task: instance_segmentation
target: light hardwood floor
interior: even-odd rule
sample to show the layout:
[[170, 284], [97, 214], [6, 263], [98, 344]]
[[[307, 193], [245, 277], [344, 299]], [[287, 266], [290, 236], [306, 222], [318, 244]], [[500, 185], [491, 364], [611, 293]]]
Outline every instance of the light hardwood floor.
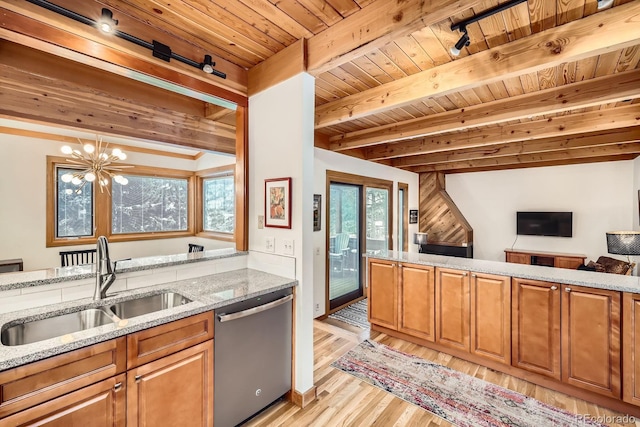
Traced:
[[[245, 425], [250, 427], [265, 426], [351, 426], [355, 427], [372, 426], [413, 426], [428, 427], [453, 425], [438, 417], [373, 386], [329, 366], [332, 362], [369, 337], [369, 332], [333, 319], [314, 322], [315, 381], [318, 399], [302, 410], [287, 401], [276, 404]], [[371, 338], [386, 345], [447, 366], [465, 373], [522, 393], [544, 402], [577, 414], [590, 414], [594, 416], [604, 416], [623, 415], [598, 406], [481, 366], [383, 334], [371, 331]], [[631, 424], [606, 423], [612, 426], [627, 426]], [[632, 425], [640, 426], [639, 421]]]

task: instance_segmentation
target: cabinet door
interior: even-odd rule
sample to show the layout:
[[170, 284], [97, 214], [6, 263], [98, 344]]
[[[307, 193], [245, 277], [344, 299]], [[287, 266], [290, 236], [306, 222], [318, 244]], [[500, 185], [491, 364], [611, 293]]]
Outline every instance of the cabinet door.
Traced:
[[377, 260], [369, 260], [369, 281], [368, 316], [371, 323], [395, 330], [397, 329], [397, 308], [398, 304], [397, 289], [397, 278], [396, 263], [387, 261]]
[[562, 285], [562, 380], [572, 385], [619, 399], [621, 395], [620, 384], [620, 292], [574, 286]]
[[465, 271], [437, 268], [436, 273], [436, 342], [449, 347], [469, 351], [470, 347], [470, 315], [469, 274]]
[[73, 427], [77, 426], [108, 427], [122, 427], [126, 425], [125, 411], [126, 403], [125, 374], [116, 376], [22, 411], [0, 420], [0, 427], [29, 426], [34, 425], [52, 427]]
[[434, 267], [420, 266], [408, 264], [403, 264], [399, 266], [400, 268], [400, 285], [399, 296], [400, 302], [398, 330], [407, 334], [412, 335], [433, 342], [435, 337], [434, 304]]
[[531, 264], [531, 256], [528, 254], [519, 253], [507, 252], [506, 255], [506, 262], [511, 263], [525, 264], [527, 265]]
[[568, 257], [556, 256], [555, 258], [554, 267], [558, 268], [573, 269], [577, 269], [579, 266], [584, 264], [584, 258]]
[[127, 427], [161, 426], [184, 427], [213, 426], [213, 341], [211, 340], [147, 364], [138, 367], [127, 372]]
[[516, 367], [548, 376], [560, 380], [560, 292], [557, 284], [539, 281], [512, 278], [512, 365]]
[[511, 281], [510, 277], [485, 274], [472, 273], [470, 293], [471, 299], [471, 353], [509, 365], [511, 361]]
[[624, 314], [622, 341], [623, 343], [623, 400], [629, 403], [640, 406], [640, 302], [640, 294], [623, 293], [623, 316]]

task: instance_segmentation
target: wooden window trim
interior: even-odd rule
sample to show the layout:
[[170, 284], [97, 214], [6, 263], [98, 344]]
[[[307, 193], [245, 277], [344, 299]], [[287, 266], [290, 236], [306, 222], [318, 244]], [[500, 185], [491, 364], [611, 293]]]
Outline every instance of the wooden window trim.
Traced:
[[[111, 183], [108, 191], [101, 192], [93, 183], [94, 205], [94, 233], [91, 237], [68, 238], [56, 238], [56, 178], [55, 174], [56, 166], [63, 166], [67, 164], [65, 157], [47, 156], [47, 178], [46, 229], [46, 247], [71, 246], [90, 244], [95, 244], [98, 236], [103, 235], [113, 242], [119, 242], [186, 237], [195, 235], [195, 214], [194, 216], [196, 176], [193, 171], [189, 171], [136, 165], [123, 171], [123, 175], [146, 176], [169, 178], [187, 179], [187, 203], [188, 207], [187, 230], [183, 231], [177, 231], [142, 233], [112, 234], [111, 229], [112, 222], [111, 209], [112, 204], [111, 191]], [[106, 215], [98, 215], [97, 212], [107, 212]]]
[[[204, 180], [210, 178], [230, 176], [234, 178], [234, 187], [236, 182], [236, 169], [235, 164], [230, 164], [196, 172], [196, 186], [195, 218], [196, 236], [211, 239], [229, 242], [236, 242], [236, 233], [227, 233], [204, 230], [203, 224], [204, 220], [203, 215], [203, 194]], [[235, 225], [234, 230], [237, 230], [238, 224], [237, 218], [235, 218]], [[235, 202], [237, 204], [237, 197]]]
[[398, 191], [402, 190], [404, 195], [403, 200], [403, 209], [404, 217], [402, 223], [403, 223], [403, 227], [401, 231], [403, 238], [403, 247], [398, 249], [398, 251], [408, 252], [408, 224], [409, 218], [408, 205], [408, 194], [409, 188], [408, 184], [404, 183], [398, 182]]

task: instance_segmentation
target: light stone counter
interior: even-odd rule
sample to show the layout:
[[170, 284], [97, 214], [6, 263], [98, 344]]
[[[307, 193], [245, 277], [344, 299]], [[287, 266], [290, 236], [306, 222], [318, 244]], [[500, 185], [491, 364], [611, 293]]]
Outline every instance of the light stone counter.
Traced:
[[[54, 268], [22, 272], [0, 273], [0, 291], [4, 291], [48, 284], [87, 279], [95, 277], [95, 265], [86, 265]], [[224, 248], [199, 252], [147, 257], [116, 261], [116, 273], [123, 273], [154, 269], [231, 257], [247, 255], [247, 252], [239, 251], [233, 248]]]
[[390, 251], [386, 254], [364, 255], [369, 258], [424, 265], [492, 274], [572, 285], [626, 292], [640, 293], [640, 277], [614, 274], [539, 266], [473, 259], [435, 255]]
[[283, 289], [296, 286], [296, 280], [250, 269], [242, 269], [122, 292], [101, 301], [95, 301], [89, 298], [8, 313], [0, 315], [0, 324], [3, 330], [13, 325], [73, 312], [88, 308], [107, 306], [117, 302], [167, 291], [178, 292], [193, 301], [181, 306], [124, 320], [116, 325], [115, 323], [31, 344], [16, 346], [0, 346], [0, 371], [108, 340], [138, 331], [218, 308], [257, 296]]

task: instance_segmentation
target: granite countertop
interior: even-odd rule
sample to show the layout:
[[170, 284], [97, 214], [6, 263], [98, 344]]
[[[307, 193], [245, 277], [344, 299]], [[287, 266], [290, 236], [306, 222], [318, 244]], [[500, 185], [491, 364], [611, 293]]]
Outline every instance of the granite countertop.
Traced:
[[[0, 274], [0, 291], [22, 288], [75, 280], [81, 280], [95, 277], [95, 265], [85, 265], [54, 268], [21, 272], [13, 272]], [[172, 266], [212, 260], [243, 255], [247, 255], [247, 252], [239, 251], [233, 248], [224, 248], [191, 253], [185, 253], [138, 258], [116, 261], [116, 273], [124, 273]]]
[[296, 280], [250, 269], [241, 269], [222, 273], [121, 292], [100, 301], [88, 298], [8, 313], [0, 315], [0, 324], [3, 330], [13, 325], [78, 311], [83, 309], [99, 307], [122, 301], [159, 293], [163, 291], [171, 291], [179, 293], [192, 300], [192, 302], [173, 308], [128, 319], [121, 320], [118, 324], [114, 323], [59, 337], [21, 346], [4, 346], [0, 344], [0, 371], [8, 369], [100, 342], [204, 312], [212, 310], [250, 298], [298, 285]]
[[519, 278], [536, 280], [610, 290], [636, 293], [640, 293], [640, 277], [615, 274], [586, 271], [502, 262], [425, 254], [390, 251], [386, 254], [364, 255], [368, 258], [372, 258], [418, 264], [484, 273], [508, 276]]

